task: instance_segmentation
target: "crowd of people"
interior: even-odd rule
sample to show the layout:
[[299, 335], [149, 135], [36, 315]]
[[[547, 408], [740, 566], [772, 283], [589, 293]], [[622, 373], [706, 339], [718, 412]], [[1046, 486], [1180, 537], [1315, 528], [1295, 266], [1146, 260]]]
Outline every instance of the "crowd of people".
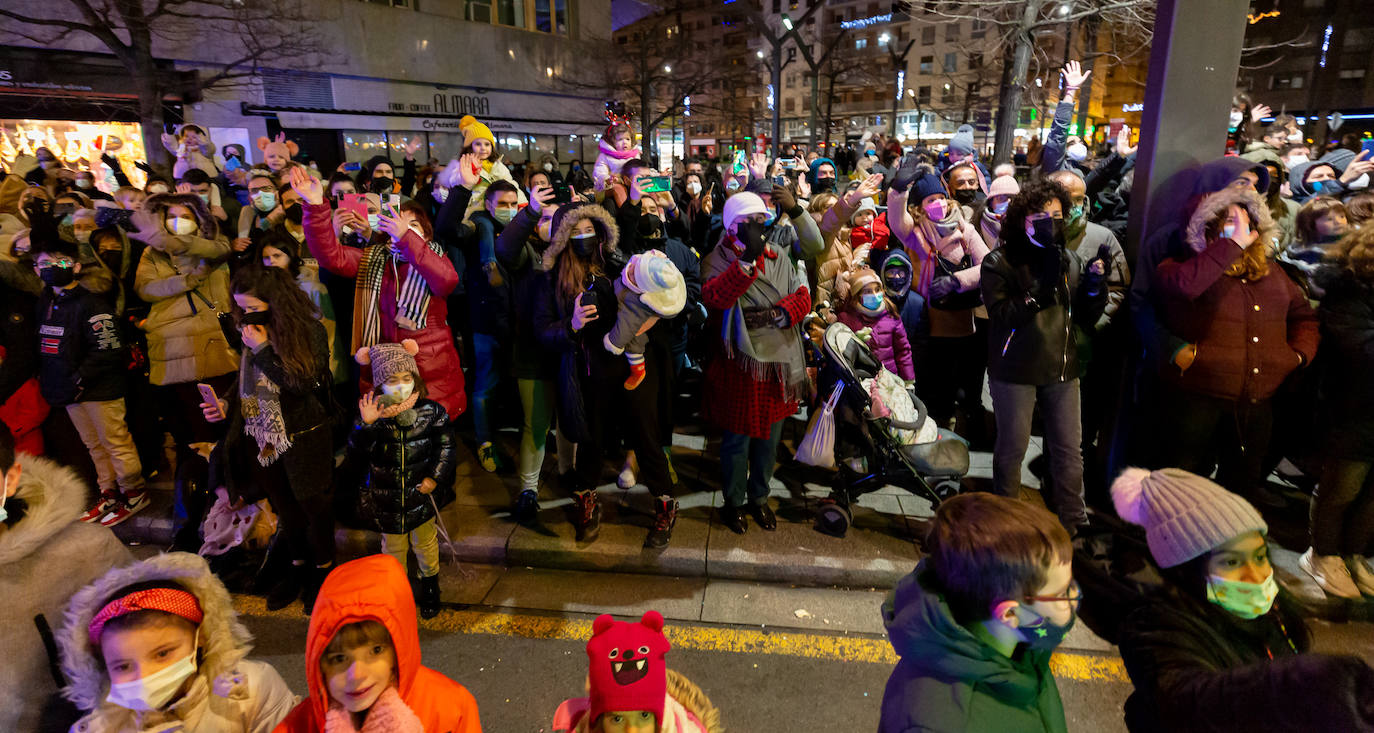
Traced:
[[[178, 722], [193, 730], [479, 730], [476, 704], [461, 686], [422, 666], [415, 618], [439, 615], [442, 518], [462, 463], [515, 476], [510, 515], [531, 527], [547, 520], [539, 501], [567, 495], [578, 544], [596, 541], [603, 516], [597, 486], [647, 487], [654, 517], [645, 548], [669, 546], [684, 486], [672, 463], [673, 431], [699, 418], [719, 440], [720, 524], [736, 534], [779, 526], [768, 500], [787, 418], [822, 406], [816, 363], [828, 329], [846, 326], [943, 434], [993, 453], [992, 491], [949, 498], [938, 507], [920, 566], [895, 589], [883, 613], [900, 661], [883, 699], [881, 730], [1065, 730], [1048, 658], [1084, 606], [1101, 605], [1137, 690], [1124, 711], [1131, 730], [1374, 730], [1374, 672], [1357, 658], [1311, 655], [1305, 623], [1275, 582], [1262, 508], [1293, 512], [1265, 483], [1280, 461], [1314, 495], [1303, 569], [1334, 599], [1374, 598], [1374, 393], [1361, 378], [1374, 363], [1374, 204], [1373, 161], [1358, 139], [1308, 145], [1293, 118], [1237, 105], [1226, 155], [1199, 167], [1193, 194], [1172, 225], [1146, 234], [1132, 263], [1122, 245], [1134, 180], [1131, 130], [1103, 148], [1067, 134], [1085, 72], [1070, 62], [1046, 142], [989, 171], [966, 125], [941, 149], [870, 136], [836, 154], [651, 162], [623, 119], [607, 126], [595, 164], [507, 166], [489, 128], [466, 116], [462, 154], [448, 162], [378, 157], [326, 176], [285, 136], [259, 139], [260, 164], [189, 123], [164, 141], [175, 162], [135, 188], [111, 156], [73, 168], [43, 148], [0, 180], [0, 474], [0, 583], [41, 621], [15, 638], [29, 677], [52, 680], [85, 715], [77, 730], [148, 730]], [[663, 668], [663, 619], [652, 613], [635, 625], [599, 620], [588, 647], [590, 698], [559, 709], [564, 730], [717, 730], [720, 717], [697, 687]], [[274, 610], [300, 599], [309, 618], [307, 699], [298, 701], [270, 666], [247, 660], [248, 644], [214, 562], [250, 546], [266, 553], [252, 584]], [[1144, 538], [1159, 579], [1152, 587], [1075, 579], [1074, 548], [1102, 531]], [[108, 530], [149, 506], [149, 478], [174, 472], [177, 552], [136, 563]], [[24, 729], [63, 715], [41, 691], [6, 683], [0, 728]], [[383, 555], [341, 563], [334, 537], [337, 525], [380, 533]], [[1037, 464], [1047, 511], [1022, 501], [1022, 467], [1037, 424], [1045, 447]], [[641, 691], [622, 689], [616, 652], [631, 647], [655, 661]], [[1313, 683], [1335, 693], [1301, 706], [1262, 692]], [[855, 476], [875, 469], [864, 451], [837, 444], [834, 462]], [[419, 571], [413, 595], [404, 569], [412, 554]], [[520, 430], [514, 447], [500, 440], [502, 427]]]

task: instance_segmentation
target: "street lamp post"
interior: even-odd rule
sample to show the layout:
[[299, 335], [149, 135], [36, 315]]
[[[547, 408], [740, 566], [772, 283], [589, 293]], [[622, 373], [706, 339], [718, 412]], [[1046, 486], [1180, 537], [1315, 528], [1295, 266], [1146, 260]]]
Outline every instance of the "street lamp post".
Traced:
[[814, 0], [810, 6], [799, 20], [795, 22], [786, 14], [782, 15], [783, 34], [777, 34], [767, 23], [761, 12], [757, 10], [751, 10], [748, 14], [754, 26], [769, 44], [771, 51], [771, 82], [773, 89], [774, 104], [771, 117], [772, 157], [777, 158], [780, 148], [781, 73], [783, 65], [782, 50], [789, 38], [793, 39], [799, 48], [806, 48], [798, 33], [797, 29], [805, 24], [824, 4], [819, 0]]

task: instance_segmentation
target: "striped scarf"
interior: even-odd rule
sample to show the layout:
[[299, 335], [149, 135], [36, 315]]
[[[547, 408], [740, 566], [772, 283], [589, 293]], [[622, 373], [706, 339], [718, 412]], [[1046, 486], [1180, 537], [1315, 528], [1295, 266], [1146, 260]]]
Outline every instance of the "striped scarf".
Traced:
[[[367, 247], [360, 265], [355, 294], [355, 308], [361, 308], [362, 320], [354, 316], [353, 349], [369, 347], [381, 341], [381, 315], [379, 307], [380, 292], [387, 268], [391, 268], [397, 287], [395, 317], [396, 325], [403, 329], [413, 331], [422, 329], [426, 325], [430, 291], [419, 269], [412, 264], [403, 282], [399, 276], [398, 262], [404, 262], [403, 255], [385, 242]], [[425, 243], [435, 255], [444, 256], [437, 243], [429, 241]]]

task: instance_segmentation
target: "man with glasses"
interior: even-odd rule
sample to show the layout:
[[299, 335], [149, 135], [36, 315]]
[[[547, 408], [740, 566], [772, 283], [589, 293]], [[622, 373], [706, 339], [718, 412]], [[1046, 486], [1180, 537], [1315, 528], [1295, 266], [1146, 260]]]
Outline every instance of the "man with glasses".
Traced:
[[1031, 504], [989, 494], [970, 493], [943, 502], [932, 521], [926, 548], [931, 554], [895, 587], [882, 608], [886, 630], [900, 659], [887, 684], [882, 703], [879, 733], [898, 733], [912, 730], [1034, 733], [1067, 730], [1062, 705], [1048, 662], [1052, 653], [1074, 624], [1080, 593], [1071, 573], [1072, 545], [1068, 533], [1052, 514]]

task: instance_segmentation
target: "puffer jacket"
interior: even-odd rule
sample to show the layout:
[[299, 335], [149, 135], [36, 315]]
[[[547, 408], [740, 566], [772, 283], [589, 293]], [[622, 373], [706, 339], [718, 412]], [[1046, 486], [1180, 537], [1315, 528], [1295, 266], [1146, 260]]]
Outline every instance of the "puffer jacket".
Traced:
[[1327, 292], [1319, 309], [1322, 327], [1321, 397], [1330, 425], [1326, 438], [1328, 455], [1366, 462], [1374, 458], [1374, 381], [1368, 377], [1374, 370], [1374, 285], [1343, 267], [1327, 264], [1318, 269], [1315, 276]]
[[[442, 508], [455, 499], [456, 448], [454, 436], [446, 413], [438, 403], [420, 398], [413, 408], [414, 422], [406, 426], [406, 412], [393, 418], [381, 418], [369, 425], [358, 420], [349, 439], [348, 454], [341, 476], [362, 476], [358, 492], [357, 512], [361, 525], [386, 534], [406, 534], [435, 517], [435, 506]], [[425, 478], [433, 479], [438, 486], [428, 497], [418, 490]]]
[[856, 332], [865, 328], [871, 329], [871, 337], [868, 343], [875, 358], [889, 370], [896, 374], [904, 380], [913, 381], [915, 377], [912, 355], [912, 349], [902, 322], [899, 317], [885, 310], [881, 315], [875, 318], [866, 314], [858, 314], [847, 310], [838, 314], [838, 321]]
[[819, 227], [823, 241], [823, 250], [813, 259], [814, 267], [808, 269], [816, 272], [814, 283], [815, 303], [832, 301], [835, 287], [835, 278], [853, 267], [853, 248], [847, 238], [841, 236], [843, 228], [847, 226], [858, 205], [851, 206], [846, 203], [844, 197], [840, 197], [834, 205], [822, 215]]
[[389, 633], [396, 655], [396, 690], [404, 703], [422, 722], [424, 730], [439, 733], [481, 733], [476, 699], [463, 686], [439, 673], [422, 665], [416, 607], [405, 570], [392, 556], [379, 554], [357, 559], [335, 568], [324, 581], [310, 619], [305, 650], [305, 668], [309, 697], [301, 702], [276, 729], [274, 733], [324, 733], [330, 707], [341, 708], [330, 698], [320, 666], [323, 653], [339, 630], [349, 624], [370, 620], [380, 621]]
[[1213, 604], [1187, 598], [1167, 587], [1133, 608], [1125, 617], [1119, 639], [1120, 654], [1136, 690], [1124, 704], [1126, 725], [1132, 733], [1163, 731], [1190, 733], [1245, 730], [1302, 733], [1309, 731], [1374, 732], [1374, 671], [1358, 657], [1306, 653], [1309, 644], [1301, 615], [1289, 610], [1283, 595], [1269, 613], [1252, 620], [1241, 619]]
[[1288, 375], [1304, 364], [1310, 364], [1316, 354], [1319, 337], [1318, 319], [1301, 290], [1277, 264], [1271, 263], [1268, 274], [1258, 280], [1224, 275], [1225, 270], [1245, 252], [1232, 240], [1219, 237], [1208, 241], [1207, 227], [1233, 205], [1242, 205], [1250, 214], [1260, 238], [1255, 247], [1271, 240], [1276, 228], [1263, 201], [1256, 193], [1232, 188], [1210, 196], [1192, 216], [1184, 238], [1195, 255], [1185, 260], [1171, 259], [1161, 263], [1154, 274], [1165, 328], [1197, 347], [1195, 358], [1186, 371], [1169, 362], [1160, 369], [1162, 380], [1180, 389], [1224, 399], [1260, 402], [1270, 398]]
[[37, 306], [39, 368], [39, 382], [44, 399], [52, 406], [64, 406], [75, 402], [115, 400], [124, 397], [126, 350], [121, 337], [119, 320], [107, 300], [95, 292], [113, 286], [113, 275], [101, 266], [82, 271], [77, 287], [60, 290], [45, 287]]
[[[1039, 272], [1040, 267], [1018, 254], [1019, 247], [1010, 240], [986, 256], [982, 263], [980, 286], [989, 318], [988, 369], [990, 378], [1005, 382], [1041, 386], [1076, 379], [1079, 374], [1078, 351], [1074, 325], [1091, 330], [1107, 304], [1107, 286], [1099, 282], [1095, 292], [1090, 289], [1090, 280], [1083, 276], [1083, 264], [1074, 252], [1059, 251], [1057, 274]], [[1033, 301], [1027, 297], [1038, 292]]]
[[39, 618], [50, 630], [60, 627], [64, 607], [74, 593], [109, 570], [133, 561], [130, 552], [108, 528], [79, 522], [73, 509], [85, 505], [88, 488], [74, 471], [46, 459], [20, 453], [16, 457], [22, 472], [17, 493], [4, 503], [10, 518], [0, 526], [0, 595], [13, 622], [0, 625], [0, 649], [4, 649], [5, 663], [0, 665], [0, 731], [65, 730], [77, 717], [74, 713], [62, 721], [53, 710], [59, 690], [50, 673], [50, 659], [38, 622]]
[[[145, 209], [156, 226], [139, 231], [139, 236], [146, 244], [137, 269], [135, 285], [138, 296], [152, 306], [143, 327], [148, 335], [149, 381], [156, 386], [199, 381], [236, 371], [238, 361], [220, 327], [216, 312], [226, 313], [230, 311], [229, 270], [225, 263], [231, 251], [228, 241], [217, 233], [217, 229], [203, 203], [196, 195], [170, 194], [149, 198]], [[200, 235], [174, 235], [160, 225], [170, 205], [186, 206], [196, 213], [201, 225]]]
[[[109, 572], [74, 595], [66, 611], [65, 622], [57, 639], [62, 659], [62, 670], [69, 682], [63, 694], [83, 710], [91, 711], [71, 729], [76, 733], [127, 733], [175, 730], [190, 733], [267, 733], [289, 713], [297, 700], [277, 671], [268, 663], [246, 660], [252, 636], [237, 619], [228, 590], [211, 572], [205, 560], [194, 553], [165, 553]], [[89, 642], [88, 627], [93, 616], [120, 590], [132, 584], [155, 580], [174, 581], [196, 596], [204, 616], [198, 628], [199, 661], [188, 691], [164, 710], [141, 713], [107, 702], [111, 684], [98, 650]]]

